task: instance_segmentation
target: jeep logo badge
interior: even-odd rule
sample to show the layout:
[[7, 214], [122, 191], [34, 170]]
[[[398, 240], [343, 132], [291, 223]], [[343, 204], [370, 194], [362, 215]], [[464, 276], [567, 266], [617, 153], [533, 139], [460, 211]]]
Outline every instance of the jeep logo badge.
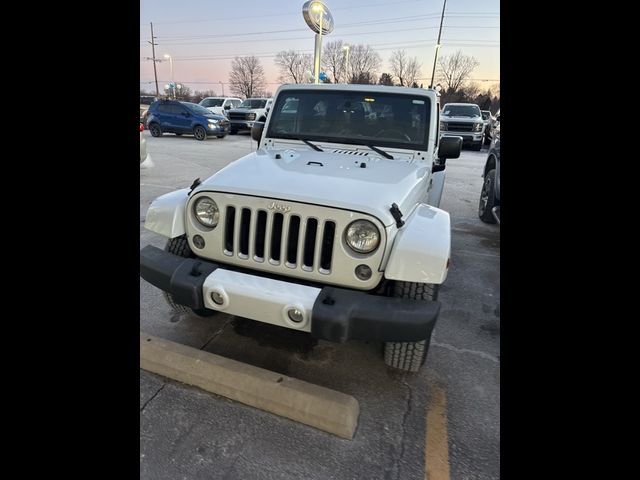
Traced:
[[279, 212], [287, 213], [291, 210], [291, 206], [283, 204], [277, 203], [275, 201], [270, 203], [267, 207], [270, 210], [275, 210]]

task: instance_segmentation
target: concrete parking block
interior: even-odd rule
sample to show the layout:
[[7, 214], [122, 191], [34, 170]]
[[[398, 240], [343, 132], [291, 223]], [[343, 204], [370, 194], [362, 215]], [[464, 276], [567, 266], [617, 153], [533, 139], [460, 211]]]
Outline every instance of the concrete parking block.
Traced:
[[352, 396], [247, 364], [150, 335], [140, 331], [140, 368], [176, 380], [231, 399], [290, 419], [348, 439], [353, 439], [359, 416], [359, 405], [357, 400]]

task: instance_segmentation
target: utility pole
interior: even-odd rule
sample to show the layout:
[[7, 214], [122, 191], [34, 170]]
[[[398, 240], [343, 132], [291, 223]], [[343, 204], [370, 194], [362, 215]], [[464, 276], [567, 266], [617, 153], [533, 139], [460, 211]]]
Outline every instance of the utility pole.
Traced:
[[443, 22], [445, 9], [446, 7], [446, 0], [444, 0], [443, 8], [442, 11], [438, 37], [433, 67], [432, 75], [430, 84], [430, 88], [433, 88], [433, 85], [438, 55], [439, 50], [441, 46], [440, 42]]
[[155, 53], [155, 45], [158, 45], [154, 43], [155, 38], [153, 34], [153, 26], [152, 22], [150, 23], [151, 29], [151, 42], [147, 43], [151, 43], [152, 49], [152, 56], [154, 72], [155, 83], [156, 91], [156, 96], [159, 97], [159, 90], [157, 76], [156, 64]]

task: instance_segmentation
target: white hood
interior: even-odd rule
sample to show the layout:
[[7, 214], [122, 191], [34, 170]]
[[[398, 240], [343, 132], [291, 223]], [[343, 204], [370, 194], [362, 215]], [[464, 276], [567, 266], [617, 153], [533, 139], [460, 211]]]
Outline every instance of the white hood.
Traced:
[[335, 153], [333, 149], [326, 149], [322, 152], [314, 151], [303, 145], [297, 149], [267, 150], [261, 149], [231, 163], [198, 186], [195, 191], [216, 191], [242, 194], [309, 203], [364, 212], [375, 216], [388, 226], [396, 222], [388, 210], [396, 202], [405, 218], [414, 206], [426, 199], [427, 182], [419, 181], [429, 173], [430, 166], [426, 161], [412, 160], [412, 154], [394, 152], [389, 149], [384, 149], [394, 155], [394, 160], [387, 159], [366, 148], [358, 148], [359, 154]]

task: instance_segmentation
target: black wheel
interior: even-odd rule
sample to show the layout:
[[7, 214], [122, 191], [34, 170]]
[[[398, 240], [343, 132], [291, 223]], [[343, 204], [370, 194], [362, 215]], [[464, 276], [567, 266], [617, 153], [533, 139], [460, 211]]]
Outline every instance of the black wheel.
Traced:
[[217, 135], [216, 137], [220, 139], [225, 137], [227, 135]]
[[162, 131], [159, 125], [155, 123], [151, 123], [148, 128], [150, 132], [153, 137], [159, 137], [162, 135]]
[[183, 134], [181, 133], [175, 133], [176, 136], [180, 136]]
[[495, 205], [495, 182], [496, 170], [492, 169], [486, 173], [480, 197], [478, 212], [479, 218], [486, 223], [495, 224], [496, 220], [493, 215], [492, 210]]
[[[165, 251], [186, 258], [195, 258], [196, 256], [189, 247], [186, 236], [184, 235], [169, 240], [165, 247]], [[165, 299], [174, 312], [181, 313], [194, 314], [201, 317], [209, 317], [215, 315], [216, 312], [208, 309], [199, 309], [195, 310], [189, 307], [176, 303], [172, 295], [166, 292], [163, 292]]]
[[195, 138], [200, 141], [204, 141], [207, 137], [206, 131], [204, 127], [197, 125], [194, 129], [193, 133]]
[[234, 135], [236, 135], [238, 132], [238, 130], [233, 128], [231, 128], [229, 132], [229, 134]]
[[[429, 332], [428, 337], [424, 340], [417, 342], [385, 342], [384, 351], [384, 360], [387, 365], [400, 370], [411, 372], [418, 372], [426, 360], [431, 338], [431, 332]], [[429, 301], [434, 301], [437, 299], [438, 285], [422, 283], [395, 281], [393, 296], [406, 299]]]

